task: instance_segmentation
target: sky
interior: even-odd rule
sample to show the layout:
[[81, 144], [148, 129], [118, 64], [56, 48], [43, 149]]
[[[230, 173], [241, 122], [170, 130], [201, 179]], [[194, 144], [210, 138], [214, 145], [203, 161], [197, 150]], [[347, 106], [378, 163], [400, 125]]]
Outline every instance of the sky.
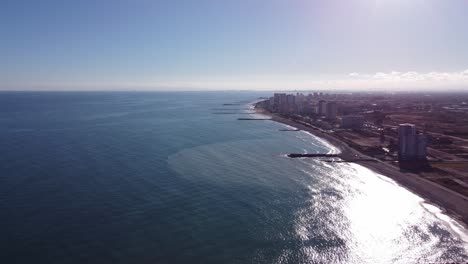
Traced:
[[40, 0], [2, 0], [0, 11], [0, 90], [231, 90], [372, 89], [376, 90], [427, 89], [468, 89], [468, 0], [229, 0]]

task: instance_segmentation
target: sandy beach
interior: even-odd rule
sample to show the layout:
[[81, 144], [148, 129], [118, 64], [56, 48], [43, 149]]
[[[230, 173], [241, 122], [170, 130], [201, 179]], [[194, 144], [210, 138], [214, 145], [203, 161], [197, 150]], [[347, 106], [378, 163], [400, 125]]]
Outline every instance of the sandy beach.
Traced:
[[[425, 179], [414, 173], [405, 172], [401, 171], [399, 167], [380, 160], [376, 162], [363, 161], [355, 162], [394, 180], [399, 184], [425, 199], [431, 203], [436, 205], [448, 214], [461, 222], [468, 227], [468, 198], [443, 186]], [[372, 158], [350, 147], [349, 145], [337, 138], [331, 133], [322, 131], [316, 128], [302, 124], [293, 120], [284, 117], [278, 114], [268, 112], [263, 109], [255, 108], [257, 113], [264, 115], [270, 116], [271, 120], [291, 126], [311, 133], [330, 142], [341, 151], [341, 156], [345, 159], [352, 159], [358, 156], [371, 159]]]

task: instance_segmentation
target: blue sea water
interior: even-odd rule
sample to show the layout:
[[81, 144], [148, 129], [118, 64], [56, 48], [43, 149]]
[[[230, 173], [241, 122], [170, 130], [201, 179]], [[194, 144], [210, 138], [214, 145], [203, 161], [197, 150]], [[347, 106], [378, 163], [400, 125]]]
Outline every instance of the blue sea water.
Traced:
[[[305, 132], [281, 132], [285, 125], [269, 121], [238, 121], [237, 117], [248, 117], [249, 102], [269, 93], [237, 92], [197, 92], [181, 93], [145, 92], [2, 92], [0, 98], [0, 263], [415, 263], [461, 261], [468, 259], [468, 233], [465, 228], [434, 206], [385, 177], [355, 164], [332, 164], [310, 159], [288, 159], [285, 154], [293, 152], [337, 152], [335, 148], [325, 141]], [[243, 114], [214, 114], [224, 112]]]

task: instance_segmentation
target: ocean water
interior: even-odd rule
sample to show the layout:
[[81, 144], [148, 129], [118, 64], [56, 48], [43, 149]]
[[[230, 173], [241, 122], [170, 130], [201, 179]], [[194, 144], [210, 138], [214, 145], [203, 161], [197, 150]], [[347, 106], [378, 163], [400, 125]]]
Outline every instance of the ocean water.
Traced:
[[[61, 93], [2, 92], [0, 97], [0, 258], [2, 263], [413, 263], [463, 261], [468, 260], [468, 233], [466, 229], [434, 206], [385, 177], [355, 164], [332, 164], [310, 159], [288, 159], [285, 154], [293, 152], [337, 152], [335, 148], [323, 140], [305, 132], [283, 132], [284, 125], [270, 121], [238, 121], [237, 117], [248, 117], [249, 102], [267, 93], [225, 92], [164, 93], [125, 92]], [[240, 114], [214, 114], [223, 112]]]

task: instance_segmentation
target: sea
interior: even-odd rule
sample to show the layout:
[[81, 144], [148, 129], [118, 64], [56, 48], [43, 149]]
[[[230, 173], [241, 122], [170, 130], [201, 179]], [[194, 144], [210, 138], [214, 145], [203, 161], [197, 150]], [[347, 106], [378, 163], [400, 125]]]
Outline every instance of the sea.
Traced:
[[292, 128], [269, 120], [238, 120], [238, 118], [262, 118], [257, 114], [252, 114], [252, 102], [271, 94], [264, 92], [0, 92], [0, 263], [321, 263], [434, 263], [460, 262], [468, 260], [468, 230], [444, 211], [386, 177], [359, 165], [350, 163], [330, 163], [311, 158], [289, 159], [287, 153], [338, 153], [337, 149], [327, 141], [303, 131], [281, 131]]

